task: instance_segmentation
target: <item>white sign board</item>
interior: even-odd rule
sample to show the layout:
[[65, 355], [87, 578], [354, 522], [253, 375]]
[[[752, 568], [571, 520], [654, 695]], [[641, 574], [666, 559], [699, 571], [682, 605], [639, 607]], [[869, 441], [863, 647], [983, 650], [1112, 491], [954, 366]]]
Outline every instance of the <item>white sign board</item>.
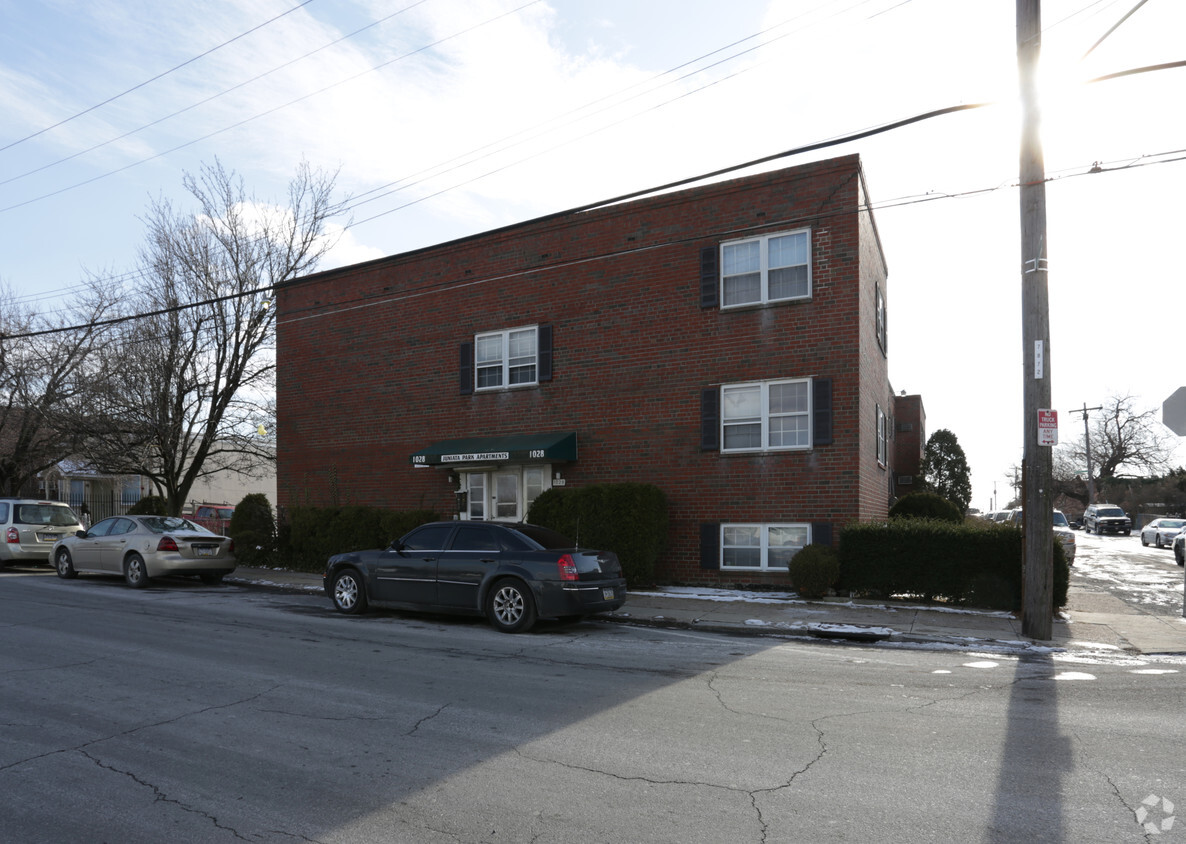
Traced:
[[1054, 446], [1058, 444], [1058, 429], [1057, 410], [1049, 409], [1038, 409], [1038, 446]]

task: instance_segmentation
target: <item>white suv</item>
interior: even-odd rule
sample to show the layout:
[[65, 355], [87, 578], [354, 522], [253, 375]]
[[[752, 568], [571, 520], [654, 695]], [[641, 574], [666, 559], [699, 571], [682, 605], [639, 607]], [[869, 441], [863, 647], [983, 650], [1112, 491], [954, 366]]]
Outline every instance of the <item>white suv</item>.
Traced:
[[64, 536], [73, 534], [84, 528], [77, 516], [66, 503], [28, 499], [0, 498], [0, 566], [21, 562], [36, 564], [48, 564], [50, 552], [54, 544]]

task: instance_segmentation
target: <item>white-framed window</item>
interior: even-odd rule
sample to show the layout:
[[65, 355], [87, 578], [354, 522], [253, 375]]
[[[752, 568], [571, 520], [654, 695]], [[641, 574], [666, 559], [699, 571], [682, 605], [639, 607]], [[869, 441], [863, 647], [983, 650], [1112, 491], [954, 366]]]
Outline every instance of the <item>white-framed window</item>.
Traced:
[[878, 404], [876, 407], [876, 453], [878, 462], [882, 467], [887, 465], [887, 416]]
[[811, 277], [810, 230], [804, 229], [721, 244], [721, 303], [724, 308], [778, 301], [811, 298]]
[[785, 572], [789, 561], [797, 552], [811, 542], [809, 524], [722, 524], [720, 533], [721, 569], [777, 570]]
[[530, 385], [538, 383], [538, 327], [530, 327], [476, 334], [474, 347], [475, 383], [476, 390], [502, 389], [509, 386]]
[[880, 285], [876, 285], [875, 290], [875, 329], [877, 336], [878, 342], [883, 353], [887, 353], [887, 319], [886, 302], [883, 290]]
[[467, 506], [461, 518], [470, 520], [521, 521], [526, 517], [531, 505], [540, 494], [551, 487], [550, 464], [522, 466], [509, 466], [490, 471], [462, 472], [462, 487], [467, 493]]
[[811, 418], [811, 379], [789, 379], [783, 380], [726, 385], [721, 386], [721, 452], [780, 450], [809, 448], [812, 441]]

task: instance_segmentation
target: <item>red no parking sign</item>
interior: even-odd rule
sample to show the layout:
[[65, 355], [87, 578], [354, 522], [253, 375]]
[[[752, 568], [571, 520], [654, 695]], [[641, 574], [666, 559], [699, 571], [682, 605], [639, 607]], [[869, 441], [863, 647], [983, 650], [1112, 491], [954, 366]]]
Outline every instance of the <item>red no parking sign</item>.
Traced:
[[1049, 409], [1038, 409], [1038, 446], [1054, 446], [1058, 444], [1058, 429], [1057, 410]]

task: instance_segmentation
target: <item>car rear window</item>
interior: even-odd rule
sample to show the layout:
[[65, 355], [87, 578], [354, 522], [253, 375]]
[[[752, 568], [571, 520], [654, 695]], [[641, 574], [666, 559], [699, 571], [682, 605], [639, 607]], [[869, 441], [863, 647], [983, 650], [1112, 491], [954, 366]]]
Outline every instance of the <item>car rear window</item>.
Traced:
[[533, 525], [515, 525], [511, 531], [520, 535], [543, 550], [571, 549], [576, 547], [575, 543], [563, 535], [553, 530]]
[[152, 533], [159, 534], [174, 531], [182, 531], [204, 533], [210, 533], [207, 529], [186, 519], [178, 517], [151, 517], [141, 519], [141, 524]]
[[14, 511], [14, 523], [22, 524], [37, 525], [70, 526], [79, 524], [79, 519], [67, 505], [59, 505], [43, 503], [36, 504], [16, 504]]

